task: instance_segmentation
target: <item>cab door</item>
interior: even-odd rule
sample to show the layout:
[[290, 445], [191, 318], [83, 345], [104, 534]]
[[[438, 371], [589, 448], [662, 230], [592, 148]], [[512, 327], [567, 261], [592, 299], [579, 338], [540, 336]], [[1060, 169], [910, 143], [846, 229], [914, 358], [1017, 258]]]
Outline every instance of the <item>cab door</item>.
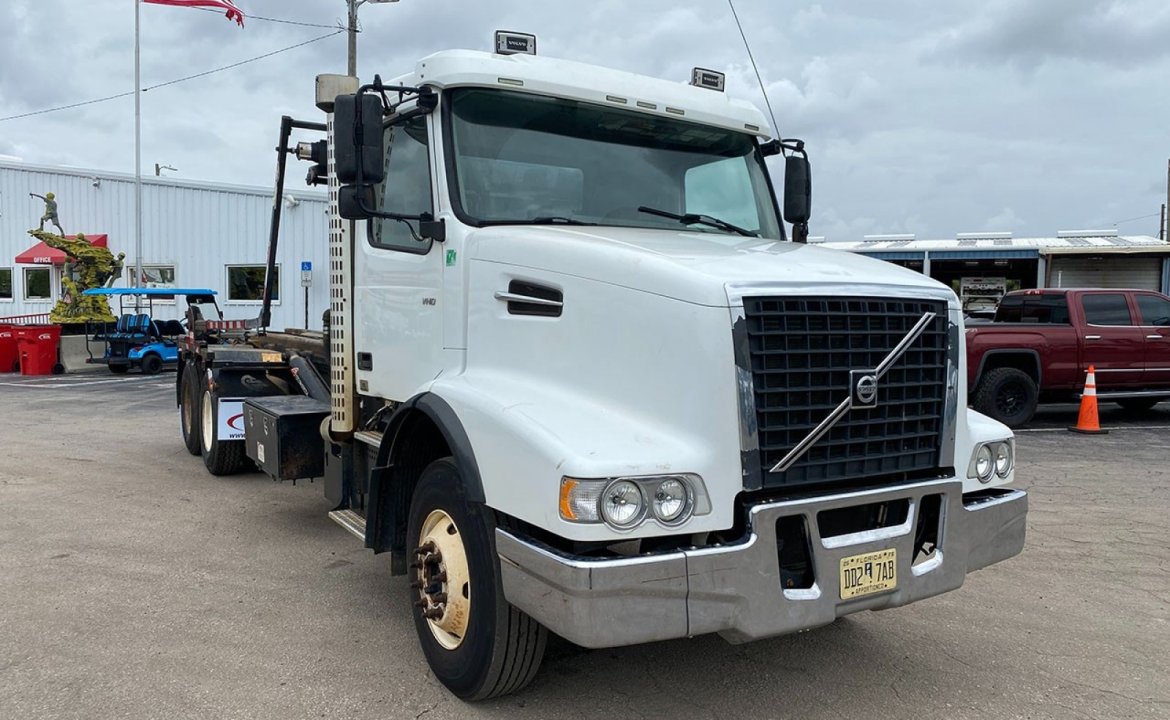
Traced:
[[[441, 371], [443, 337], [441, 295], [443, 265], [441, 249], [433, 241], [418, 236], [418, 222], [374, 218], [359, 224], [355, 247], [354, 351], [359, 393], [400, 401], [407, 400]], [[384, 137], [386, 170], [384, 183], [376, 188], [376, 210], [410, 216], [434, 212], [433, 155], [430, 139], [431, 116], [416, 116], [386, 128]]]
[[1148, 387], [1170, 388], [1170, 299], [1153, 293], [1135, 293], [1134, 298], [1140, 319], [1139, 324], [1145, 339], [1145, 362], [1144, 383]]
[[1126, 294], [1122, 292], [1101, 291], [1081, 294], [1080, 299], [1084, 320], [1081, 341], [1082, 354], [1081, 361], [1083, 368], [1095, 366], [1097, 388], [1102, 391], [1130, 389], [1142, 386], [1145, 369], [1146, 340], [1132, 313]]

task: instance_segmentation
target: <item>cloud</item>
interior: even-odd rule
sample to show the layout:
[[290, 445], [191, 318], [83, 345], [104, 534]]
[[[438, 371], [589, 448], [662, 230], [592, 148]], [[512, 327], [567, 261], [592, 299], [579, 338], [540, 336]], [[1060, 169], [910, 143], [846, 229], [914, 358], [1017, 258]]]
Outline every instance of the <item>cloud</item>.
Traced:
[[[735, 0], [783, 135], [805, 139], [812, 158], [815, 190], [812, 232], [843, 240], [874, 233], [915, 232], [921, 237], [952, 237], [956, 232], [996, 229], [1036, 236], [1150, 214], [1164, 201], [1170, 93], [1159, 92], [1170, 72], [1170, 6], [1162, 0], [963, 0], [892, 3]], [[594, 0], [588, 4], [527, 0], [403, 0], [393, 4], [366, 4], [360, 9], [359, 68], [366, 79], [378, 71], [385, 79], [408, 71], [425, 55], [451, 47], [488, 49], [495, 28], [536, 32], [541, 53], [684, 82], [695, 65], [727, 70], [729, 93], [763, 106], [763, 97], [725, 0]], [[271, 184], [274, 140], [281, 114], [316, 120], [312, 84], [317, 73], [345, 71], [346, 37], [338, 36], [235, 69], [148, 92], [142, 97], [143, 169], [159, 162], [180, 168], [179, 177], [257, 185]], [[0, 116], [129, 91], [133, 86], [133, 6], [124, 0], [73, 2], [9, 0], [0, 6]], [[232, 63], [316, 37], [329, 30], [250, 20], [242, 31], [216, 13], [153, 5], [142, 5], [142, 77], [147, 86]], [[0, 153], [23, 157], [28, 162], [133, 172], [133, 100], [122, 99], [0, 124]], [[248, 14], [330, 24], [344, 20], [343, 0], [239, 0]], [[290, 187], [299, 187], [300, 172], [290, 172]]]

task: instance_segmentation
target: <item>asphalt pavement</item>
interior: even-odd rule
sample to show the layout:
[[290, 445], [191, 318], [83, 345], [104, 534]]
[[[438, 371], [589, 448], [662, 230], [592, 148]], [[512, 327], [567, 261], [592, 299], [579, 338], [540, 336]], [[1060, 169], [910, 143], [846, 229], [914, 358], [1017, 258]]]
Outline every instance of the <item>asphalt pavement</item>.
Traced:
[[1019, 485], [1031, 492], [1028, 543], [1022, 555], [969, 576], [960, 590], [900, 609], [855, 615], [820, 630], [735, 647], [714, 636], [593, 652], [555, 641], [534, 684], [520, 694], [471, 706], [453, 698], [430, 676], [415, 639], [405, 579], [390, 577], [388, 557], [375, 557], [330, 520], [319, 484], [278, 484], [259, 474], [214, 479], [180, 442], [171, 376], [88, 374], [36, 379], [0, 375], [0, 718], [747, 718], [856, 719], [911, 718], [1170, 718], [1170, 402], [1136, 418], [1102, 406], [1108, 436], [1081, 436], [1063, 430], [1076, 419], [1075, 407], [1044, 410], [1029, 431], [1018, 434]]

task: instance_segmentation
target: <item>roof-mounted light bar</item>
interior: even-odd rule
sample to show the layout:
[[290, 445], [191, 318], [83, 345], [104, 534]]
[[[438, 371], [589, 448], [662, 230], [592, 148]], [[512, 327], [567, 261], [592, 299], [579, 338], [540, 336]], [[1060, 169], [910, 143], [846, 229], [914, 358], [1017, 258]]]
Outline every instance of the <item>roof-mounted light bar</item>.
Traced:
[[525, 54], [536, 55], [536, 35], [507, 31], [495, 31], [495, 52], [502, 55]]
[[725, 74], [717, 71], [697, 67], [693, 69], [691, 85], [694, 86], [720, 92], [724, 92], [725, 88]]

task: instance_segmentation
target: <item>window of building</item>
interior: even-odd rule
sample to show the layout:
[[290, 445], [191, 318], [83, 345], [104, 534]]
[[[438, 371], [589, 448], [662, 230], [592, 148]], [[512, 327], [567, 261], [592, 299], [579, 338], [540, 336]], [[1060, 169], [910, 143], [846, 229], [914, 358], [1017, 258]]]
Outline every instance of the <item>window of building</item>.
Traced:
[[1142, 317], [1142, 325], [1149, 326], [1158, 326], [1165, 327], [1170, 326], [1170, 301], [1154, 295], [1139, 294], [1135, 297]]
[[[141, 286], [151, 288], [176, 288], [175, 279], [176, 274], [174, 265], [149, 265], [143, 264], [142, 269], [143, 278]], [[137, 269], [131, 265], [128, 269], [129, 286], [136, 287]]]
[[1091, 325], [1106, 326], [1132, 326], [1133, 322], [1125, 295], [1118, 293], [1101, 293], [1082, 296], [1082, 301], [1087, 323]]
[[[261, 302], [263, 298], [266, 268], [264, 265], [228, 265], [227, 270], [227, 298], [229, 302]], [[274, 268], [274, 279], [272, 299], [273, 303], [279, 303], [280, 275], [280, 269], [279, 265]]]
[[13, 272], [11, 267], [0, 267], [0, 301], [11, 301], [14, 299], [13, 292]]
[[51, 268], [44, 267], [24, 268], [24, 279], [25, 299], [29, 301], [47, 301], [52, 299], [51, 276]]

